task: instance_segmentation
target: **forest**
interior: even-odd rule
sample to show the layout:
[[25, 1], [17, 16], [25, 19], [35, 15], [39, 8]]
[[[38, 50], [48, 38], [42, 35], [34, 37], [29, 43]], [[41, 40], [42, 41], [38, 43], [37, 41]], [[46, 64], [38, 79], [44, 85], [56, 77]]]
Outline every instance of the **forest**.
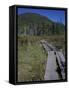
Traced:
[[18, 34], [21, 35], [37, 35], [35, 36], [49, 35], [60, 34], [64, 33], [65, 29], [64, 23], [63, 25], [61, 22], [54, 22], [47, 18], [47, 17], [39, 15], [40, 14], [29, 13], [25, 13], [27, 14], [19, 15], [18, 18]]

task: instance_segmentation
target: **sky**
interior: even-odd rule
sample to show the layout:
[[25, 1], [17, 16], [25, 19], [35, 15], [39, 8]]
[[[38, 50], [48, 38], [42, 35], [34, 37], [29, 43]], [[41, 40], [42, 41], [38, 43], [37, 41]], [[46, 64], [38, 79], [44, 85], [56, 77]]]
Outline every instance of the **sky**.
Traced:
[[53, 21], [58, 22], [65, 24], [65, 11], [61, 10], [51, 10], [47, 9], [49, 10], [45, 9], [33, 9], [29, 8], [31, 9], [27, 8], [17, 8], [18, 14], [18, 15], [26, 13], [36, 13], [47, 17]]

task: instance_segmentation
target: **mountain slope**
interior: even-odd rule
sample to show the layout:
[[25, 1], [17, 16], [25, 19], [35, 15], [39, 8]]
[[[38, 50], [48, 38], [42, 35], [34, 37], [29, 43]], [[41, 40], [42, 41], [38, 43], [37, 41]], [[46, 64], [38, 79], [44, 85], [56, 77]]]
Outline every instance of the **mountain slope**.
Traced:
[[48, 18], [48, 17], [43, 16], [39, 14], [31, 13], [26, 13], [24, 14], [18, 15], [18, 34], [27, 35], [27, 34], [32, 35], [42, 35], [47, 34], [45, 35], [49, 34], [47, 35], [55, 34], [59, 34], [64, 32], [64, 25], [63, 24], [54, 22], [49, 19]]

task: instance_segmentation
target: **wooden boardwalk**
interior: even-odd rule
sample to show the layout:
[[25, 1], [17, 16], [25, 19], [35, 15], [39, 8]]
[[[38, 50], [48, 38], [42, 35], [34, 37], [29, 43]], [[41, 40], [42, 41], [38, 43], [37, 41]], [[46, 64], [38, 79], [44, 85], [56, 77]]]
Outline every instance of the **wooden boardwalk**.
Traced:
[[54, 51], [50, 51], [48, 54], [48, 57], [46, 67], [44, 78], [44, 80], [58, 80], [59, 79], [58, 74], [56, 71], [56, 57], [54, 53]]
[[[48, 56], [46, 66], [44, 78], [44, 80], [54, 80], [65, 79], [65, 70], [64, 72], [65, 68], [64, 70], [65, 59], [62, 53], [62, 52], [56, 50], [56, 48], [49, 44], [47, 41], [43, 40], [42, 39], [41, 43], [43, 47], [44, 50], [48, 52]], [[58, 71], [58, 69], [59, 69], [59, 70]]]

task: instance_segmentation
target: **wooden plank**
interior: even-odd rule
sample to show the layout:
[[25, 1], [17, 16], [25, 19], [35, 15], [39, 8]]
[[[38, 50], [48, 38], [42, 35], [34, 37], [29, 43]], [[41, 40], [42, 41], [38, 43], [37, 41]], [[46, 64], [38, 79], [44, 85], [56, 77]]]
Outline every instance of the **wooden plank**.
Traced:
[[59, 80], [58, 73], [56, 71], [56, 56], [54, 55], [54, 51], [50, 51], [48, 54], [48, 57], [46, 67], [45, 71], [44, 80]]
[[[59, 65], [61, 70], [61, 74], [62, 74], [62, 79], [65, 79], [65, 59], [63, 55], [62, 52], [56, 52], [56, 56], [58, 60]], [[62, 63], [64, 63], [62, 64]], [[64, 64], [64, 65], [63, 64]]]
[[59, 65], [61, 71], [62, 79], [65, 79], [65, 74], [64, 69], [65, 71], [64, 63], [65, 65], [65, 59], [62, 53], [62, 52], [56, 50], [56, 48], [54, 47], [46, 41], [44, 40], [41, 41], [43, 48], [44, 46], [44, 50], [48, 52], [48, 57], [45, 71], [44, 79], [47, 80], [58, 80], [59, 78], [59, 73], [56, 71], [57, 67], [56, 59], [57, 57], [57, 61]]

